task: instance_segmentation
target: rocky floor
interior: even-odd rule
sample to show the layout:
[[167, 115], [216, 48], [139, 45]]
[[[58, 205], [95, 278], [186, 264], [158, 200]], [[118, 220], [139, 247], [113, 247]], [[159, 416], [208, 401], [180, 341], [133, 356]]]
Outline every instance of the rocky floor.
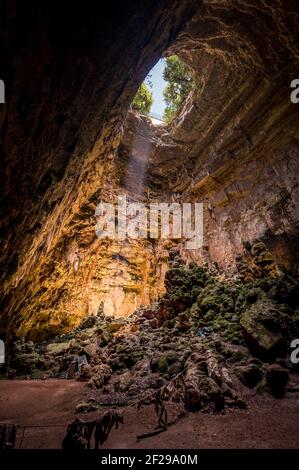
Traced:
[[[222, 414], [192, 413], [185, 415], [175, 424], [171, 424], [165, 432], [159, 435], [140, 440], [136, 438], [137, 434], [151, 431], [157, 423], [151, 406], [138, 411], [137, 407], [122, 407], [125, 423], [117, 430], [113, 430], [103, 448], [298, 448], [299, 444], [298, 422], [299, 416], [299, 393], [287, 393], [285, 398], [277, 400], [269, 396], [259, 396], [244, 387], [241, 393], [249, 405], [248, 410], [236, 410]], [[82, 400], [87, 400], [92, 392], [81, 383], [76, 381], [47, 380], [42, 382], [34, 380], [18, 381], [10, 381], [2, 380], [0, 384], [0, 421], [5, 422], [12, 422], [26, 426], [24, 437], [22, 430], [18, 431], [16, 447], [29, 448], [60, 448], [67, 424], [74, 418], [74, 405]], [[82, 419], [90, 419], [108, 409], [102, 406], [101, 410], [84, 415]], [[170, 418], [177, 416], [179, 412], [177, 407], [170, 412]]]
[[[221, 272], [192, 264], [186, 266], [177, 252], [174, 251], [170, 268], [166, 275], [165, 283], [167, 291], [156, 303], [140, 308], [131, 317], [114, 319], [106, 316], [100, 310], [97, 316], [88, 317], [76, 328], [70, 332], [46, 342], [35, 344], [31, 341], [19, 340], [15, 343], [10, 361], [2, 372], [2, 379], [44, 379], [47, 384], [49, 379], [60, 378], [67, 388], [71, 378], [85, 385], [90, 394], [73, 404], [73, 411], [78, 416], [102, 410], [104, 406], [128, 406], [130, 410], [136, 405], [150, 410], [153, 405], [156, 412], [156, 425], [165, 425], [165, 405], [173, 409], [181, 407], [182, 412], [201, 412], [220, 415], [234, 411], [247, 411], [253, 396], [257, 400], [271, 396], [281, 401], [287, 392], [294, 396], [298, 389], [297, 366], [290, 361], [290, 341], [299, 335], [298, 298], [298, 283], [285, 273], [271, 274], [272, 262], [261, 263], [266, 272], [257, 273], [252, 269], [247, 277], [229, 278]], [[250, 400], [243, 390], [250, 390]], [[170, 418], [168, 414], [166, 421], [168, 426]]]

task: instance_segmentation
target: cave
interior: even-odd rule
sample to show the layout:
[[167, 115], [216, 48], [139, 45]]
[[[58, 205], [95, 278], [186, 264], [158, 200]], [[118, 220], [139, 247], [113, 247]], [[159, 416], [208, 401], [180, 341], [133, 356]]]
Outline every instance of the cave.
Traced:
[[[12, 395], [10, 406], [0, 405], [0, 428], [11, 422], [24, 427], [33, 424], [28, 401], [28, 416], [18, 414], [15, 398], [21, 379], [32, 394], [47, 401], [58, 381], [71, 405], [63, 413], [66, 425], [79, 414], [105, 412], [95, 403], [107, 400], [138, 401], [146, 395], [164, 403], [161, 395], [174, 394], [173, 403], [183, 401], [190, 427], [197, 430], [196, 415], [205, 413], [219, 416], [229, 408], [232, 418], [246, 428], [245, 410], [249, 405], [250, 437], [242, 443], [251, 447], [299, 447], [297, 395], [299, 390], [298, 361], [291, 346], [299, 335], [299, 227], [298, 222], [299, 128], [296, 84], [299, 73], [299, 14], [297, 1], [183, 0], [87, 2], [70, 6], [66, 2], [5, 0], [0, 5], [1, 57], [0, 144], [1, 160], [1, 296], [0, 336], [6, 355], [0, 370], [0, 394]], [[129, 204], [147, 209], [151, 204], [202, 205], [202, 243], [189, 250], [185, 237], [149, 236], [146, 225], [142, 236], [99, 236], [98, 221], [102, 202], [114, 207], [124, 195]], [[131, 105], [142, 82], [160, 59], [176, 56], [193, 72], [195, 83], [172, 120], [158, 125]], [[63, 436], [50, 435], [47, 442], [31, 433], [22, 442], [24, 447], [60, 447]], [[235, 447], [237, 430], [225, 431], [228, 447]], [[282, 423], [290, 430], [278, 438], [270, 428]], [[182, 445], [200, 446], [194, 432]], [[268, 400], [281, 405], [279, 414], [270, 413]], [[159, 447], [164, 441], [157, 436], [148, 439], [149, 446]], [[222, 424], [215, 421], [215, 435], [223, 434]], [[122, 446], [135, 447], [130, 433]], [[213, 446], [226, 447], [225, 442], [216, 436]], [[141, 430], [128, 411], [135, 434]], [[254, 434], [265, 433], [265, 440], [259, 443]], [[121, 227], [120, 211], [113, 224]], [[118, 446], [116, 437], [112, 438], [111, 448]], [[182, 446], [174, 432], [174, 445]], [[265, 419], [272, 423], [265, 431]], [[201, 445], [212, 446], [208, 438]], [[150, 423], [151, 411], [144, 412]], [[52, 405], [55, 415], [55, 393]]]

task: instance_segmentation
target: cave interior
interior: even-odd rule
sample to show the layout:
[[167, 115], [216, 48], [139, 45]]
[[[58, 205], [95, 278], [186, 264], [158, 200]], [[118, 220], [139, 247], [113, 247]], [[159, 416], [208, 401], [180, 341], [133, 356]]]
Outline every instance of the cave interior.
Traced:
[[[85, 350], [89, 363], [81, 371], [81, 379], [107, 394], [114, 390], [148, 390], [170, 380], [184, 370], [191, 409], [220, 408], [236, 400], [230, 380], [213, 375], [213, 357], [219, 370], [224, 369], [250, 387], [261, 386], [277, 395], [282, 394], [289, 377], [296, 377], [296, 366], [290, 361], [291, 341], [299, 336], [299, 256], [298, 217], [299, 133], [298, 106], [290, 101], [290, 82], [299, 75], [299, 12], [296, 0], [252, 2], [245, 0], [162, 0], [158, 2], [130, 0], [73, 4], [44, 1], [21, 2], [10, 0], [1, 2], [0, 78], [5, 82], [5, 104], [0, 104], [1, 199], [1, 302], [0, 335], [6, 343], [9, 362], [1, 372], [4, 377], [56, 378], [67, 372], [71, 356]], [[100, 201], [116, 204], [121, 194], [131, 202], [203, 203], [203, 244], [199, 248], [187, 250], [183, 239], [139, 238], [97, 238], [95, 210]], [[160, 58], [176, 55], [193, 70], [196, 83], [174, 120], [160, 127], [131, 108], [131, 103], [142, 81]]]

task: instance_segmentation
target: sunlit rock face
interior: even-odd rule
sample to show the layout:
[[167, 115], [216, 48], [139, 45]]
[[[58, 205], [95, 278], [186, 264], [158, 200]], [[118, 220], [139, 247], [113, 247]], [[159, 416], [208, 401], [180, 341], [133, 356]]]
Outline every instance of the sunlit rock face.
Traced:
[[125, 317], [133, 313], [140, 304], [146, 305], [164, 291], [163, 285], [164, 277], [167, 266], [167, 260], [161, 258], [157, 258], [154, 247], [149, 244], [137, 242], [135, 243], [127, 241], [120, 246], [119, 243], [111, 243], [102, 246], [105, 251], [104, 255], [100, 255], [92, 272], [92, 276], [88, 284], [89, 295], [88, 308], [88, 314], [95, 315], [102, 311], [106, 316], [121, 317]]
[[196, 90], [189, 96], [181, 113], [169, 131], [167, 138], [173, 145], [163, 145], [156, 153], [157, 173], [165, 175], [165, 182], [171, 190], [180, 194], [181, 200], [203, 201], [205, 205], [204, 249], [192, 254], [194, 258], [216, 261], [226, 269], [234, 269], [236, 253], [245, 253], [244, 242], [261, 238], [280, 265], [294, 274], [298, 272], [298, 173], [299, 158], [298, 141], [299, 137], [298, 108], [290, 100], [290, 82], [299, 73], [298, 52], [298, 27], [295, 3], [264, 2], [259, 5], [238, 1], [229, 2], [229, 7], [223, 2], [205, 1], [167, 54], [177, 53], [194, 70], [197, 83]]
[[[115, 177], [113, 161], [120, 139], [127, 109], [144, 77], [198, 8], [198, 0], [163, 0], [145, 4], [133, 1], [112, 1], [106, 6], [94, 3], [76, 6], [60, 5], [58, 11], [54, 2], [32, 3], [28, 5], [8, 1], [1, 4], [1, 77], [6, 83], [6, 106], [1, 108], [1, 156], [4, 163], [1, 174], [3, 192], [1, 226], [2, 231], [1, 334], [8, 338], [25, 335], [35, 339], [49, 336], [69, 329], [100, 304], [101, 298], [95, 300], [94, 290], [107, 288], [106, 281], [93, 282], [93, 275], [100, 267], [107, 251], [95, 234], [95, 224], [91, 223], [97, 203], [103, 198], [103, 191]], [[136, 304], [135, 293], [129, 292], [132, 309]], [[133, 283], [128, 272], [122, 284]], [[108, 256], [107, 266], [112, 264]], [[147, 295], [142, 293], [140, 301]]]
[[[3, 53], [5, 69], [2, 79], [7, 80], [7, 105], [1, 111], [1, 154], [5, 163], [3, 170], [2, 273], [1, 293], [2, 297], [1, 333], [7, 337], [24, 336], [36, 340], [68, 331], [84, 317], [102, 310], [109, 316], [127, 316], [138, 306], [149, 303], [164, 291], [164, 278], [170, 245], [154, 240], [128, 240], [121, 242], [98, 239], [95, 233], [94, 212], [99, 201], [116, 203], [118, 194], [126, 194], [131, 201], [170, 201], [174, 193], [178, 201], [204, 201], [204, 248], [183, 253], [187, 260], [217, 262], [228, 270], [236, 269], [236, 254], [246, 255], [245, 243], [261, 238], [279, 265], [295, 273], [297, 268], [298, 224], [298, 109], [290, 101], [290, 81], [299, 74], [298, 57], [296, 2], [264, 1], [259, 8], [251, 2], [234, 0], [230, 2], [164, 0], [143, 5], [139, 2], [112, 3], [107, 12], [102, 7], [61, 9], [58, 14], [53, 5], [37, 9], [8, 2], [3, 12], [3, 45], [14, 44]], [[194, 69], [197, 84], [174, 123], [166, 128], [153, 126], [151, 122], [128, 111], [129, 105], [142, 80], [163, 53], [176, 53]]]

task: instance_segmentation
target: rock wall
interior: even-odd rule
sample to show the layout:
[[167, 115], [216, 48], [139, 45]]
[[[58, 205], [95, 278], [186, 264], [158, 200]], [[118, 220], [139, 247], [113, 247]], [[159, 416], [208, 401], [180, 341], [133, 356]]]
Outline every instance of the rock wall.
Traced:
[[170, 190], [177, 193], [183, 201], [192, 200], [205, 202], [205, 213], [204, 248], [191, 256], [196, 260], [216, 261], [226, 269], [234, 269], [236, 253], [245, 253], [244, 242], [262, 239], [281, 267], [298, 274], [299, 261], [298, 256], [298, 107], [290, 101], [290, 82], [299, 73], [298, 50], [298, 19], [295, 3], [270, 1], [254, 4], [244, 1], [223, 2], [205, 1], [194, 16], [185, 30], [166, 54], [176, 53], [194, 70], [196, 86], [188, 98], [175, 123], [170, 127], [167, 142], [156, 151], [155, 159], [160, 179], [163, 174]]
[[[90, 221], [107, 179], [113, 176], [113, 161], [122, 131], [122, 127], [127, 109], [142, 80], [198, 7], [198, 2], [193, 0], [176, 1], [164, 0], [160, 2], [114, 1], [105, 6], [88, 1], [83, 5], [69, 5], [51, 1], [23, 3], [11, 0], [1, 3], [1, 68], [1, 78], [6, 82], [7, 102], [1, 111], [4, 122], [1, 129], [2, 185], [3, 191], [1, 224], [2, 236], [2, 275], [1, 296], [2, 300], [1, 335], [30, 335], [34, 338], [50, 335], [57, 330], [64, 330], [79, 322], [89, 311], [89, 289], [85, 290], [97, 260], [92, 256], [102, 252]], [[67, 255], [74, 245], [79, 249], [80, 265], [76, 277], [68, 268]], [[86, 251], [91, 255], [84, 257]]]

